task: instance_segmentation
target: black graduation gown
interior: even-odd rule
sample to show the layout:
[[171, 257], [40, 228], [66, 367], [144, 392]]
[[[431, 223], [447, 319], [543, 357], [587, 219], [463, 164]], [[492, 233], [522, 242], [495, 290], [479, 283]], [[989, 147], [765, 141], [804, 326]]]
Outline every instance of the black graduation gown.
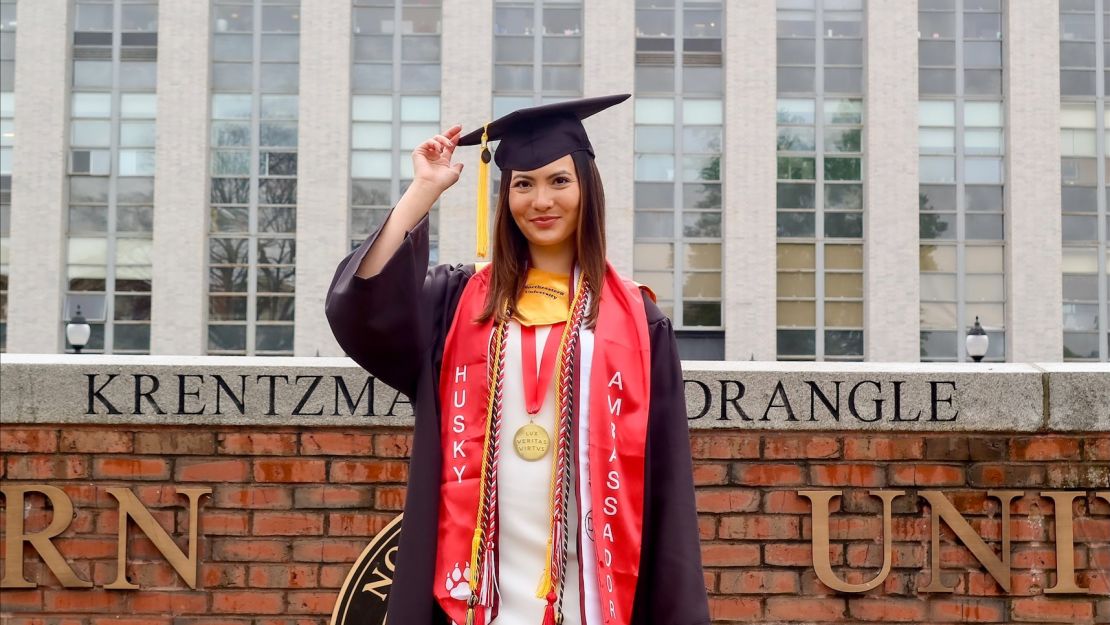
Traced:
[[[406, 237], [402, 245], [378, 275], [365, 280], [354, 273], [377, 236], [377, 231], [338, 265], [326, 299], [326, 314], [337, 340], [351, 358], [377, 378], [408, 396], [414, 405], [415, 428], [399, 551], [389, 597], [388, 622], [392, 625], [430, 625], [448, 622], [433, 597], [441, 465], [438, 386], [444, 343], [463, 289], [475, 270], [474, 265], [438, 266], [428, 269], [429, 249], [427, 216]], [[675, 337], [669, 319], [645, 296], [651, 353], [651, 396], [646, 446], [643, 535], [640, 573], [634, 602], [632, 624], [640, 625], [701, 625], [710, 622], [702, 569], [682, 375]]]

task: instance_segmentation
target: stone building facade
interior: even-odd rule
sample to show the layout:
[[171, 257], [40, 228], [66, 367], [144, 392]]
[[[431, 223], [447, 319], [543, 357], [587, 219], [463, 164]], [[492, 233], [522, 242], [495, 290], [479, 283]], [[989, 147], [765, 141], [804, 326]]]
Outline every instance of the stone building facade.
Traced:
[[[1105, 163], [1105, 0], [1054, 3], [995, 0], [702, 0], [484, 0], [480, 2], [356, 0], [11, 0], [0, 3], [3, 13], [2, 279], [4, 348], [10, 352], [65, 352], [64, 325], [79, 305], [95, 327], [90, 351], [163, 354], [340, 355], [323, 315], [323, 298], [336, 261], [381, 221], [409, 181], [408, 154], [417, 140], [455, 121], [470, 129], [519, 106], [618, 92], [633, 93], [633, 100], [588, 123], [607, 190], [609, 255], [616, 268], [651, 286], [676, 324], [684, 357], [704, 359], [926, 361], [966, 360], [962, 337], [978, 316], [992, 338], [988, 361], [1110, 360]], [[433, 211], [434, 262], [472, 262], [476, 150], [459, 150], [467, 172]]]

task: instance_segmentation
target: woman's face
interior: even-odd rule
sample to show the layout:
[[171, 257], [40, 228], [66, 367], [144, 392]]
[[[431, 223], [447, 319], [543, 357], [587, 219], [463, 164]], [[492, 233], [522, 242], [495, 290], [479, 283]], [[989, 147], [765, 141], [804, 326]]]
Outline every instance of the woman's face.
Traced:
[[515, 222], [532, 247], [557, 248], [574, 245], [579, 219], [580, 188], [572, 156], [568, 155], [537, 169], [529, 171], [512, 171], [510, 180], [508, 205]]

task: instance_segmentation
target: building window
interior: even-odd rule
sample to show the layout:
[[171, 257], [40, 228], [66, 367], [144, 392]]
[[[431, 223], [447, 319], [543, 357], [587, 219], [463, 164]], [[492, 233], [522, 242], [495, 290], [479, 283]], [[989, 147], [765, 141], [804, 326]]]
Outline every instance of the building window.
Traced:
[[67, 283], [63, 324], [80, 309], [93, 328], [87, 351], [110, 353], [149, 353], [151, 294], [151, 258], [153, 217], [155, 97], [158, 7], [156, 2], [124, 2], [120, 0], [79, 0], [75, 3], [68, 167], [69, 178], [66, 275]]
[[299, 0], [255, 0], [251, 3], [215, 0], [213, 10], [209, 241], [208, 246], [208, 354], [291, 355], [293, 350], [294, 315], [299, 69]]
[[518, 109], [580, 97], [582, 93], [582, 31], [583, 17], [581, 0], [495, 0], [494, 12], [493, 118], [498, 118]]
[[1105, 0], [1072, 0], [1060, 4], [1061, 171], [1062, 175], [1061, 195], [1063, 259], [1063, 359], [1070, 361], [1107, 361], [1110, 357], [1108, 348], [1107, 303], [1110, 290], [1110, 247], [1110, 220], [1107, 213], [1106, 180], [1106, 62], [1108, 13]]
[[6, 351], [10, 239], [11, 193], [14, 140], [14, 74], [15, 52], [16, 0], [0, 0], [0, 352]]
[[634, 277], [655, 290], [661, 310], [673, 319], [686, 357], [723, 358], [722, 295], [722, 224], [723, 190], [721, 167], [724, 126], [723, 60], [722, 53], [724, 7], [721, 2], [636, 0], [634, 223]]
[[863, 226], [864, 204], [863, 181], [863, 0], [779, 0], [777, 15], [777, 190], [776, 194], [777, 250], [777, 357], [781, 360], [862, 360], [864, 347], [863, 302]]
[[[493, 27], [494, 39], [493, 118], [497, 119], [518, 109], [575, 99], [582, 96], [583, 15], [582, 0], [495, 0]], [[499, 167], [490, 167], [490, 206], [495, 208], [501, 179]], [[491, 209], [490, 226], [492, 233], [494, 213]], [[493, 141], [490, 148], [495, 152], [498, 141]]]
[[[353, 14], [350, 230], [352, 247], [359, 245], [365, 237], [379, 227], [411, 182], [413, 175], [410, 153], [419, 143], [440, 132], [441, 34], [442, 9], [438, 0], [354, 0]], [[429, 217], [431, 236], [430, 263], [438, 263], [438, 202]]]
[[919, 6], [919, 114], [920, 186], [919, 191], [921, 316], [920, 347], [922, 361], [966, 361], [964, 341], [968, 328], [978, 319], [991, 337], [987, 360], [1004, 360], [1005, 350], [1004, 224], [1004, 145], [1002, 41], [1002, 10], [1000, 0], [921, 0]]

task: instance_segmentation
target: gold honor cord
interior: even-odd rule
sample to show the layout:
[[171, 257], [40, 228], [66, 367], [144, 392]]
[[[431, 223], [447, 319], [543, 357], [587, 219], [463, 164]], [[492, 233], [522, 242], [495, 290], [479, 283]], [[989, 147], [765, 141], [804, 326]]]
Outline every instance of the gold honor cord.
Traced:
[[489, 164], [491, 155], [487, 146], [488, 136], [487, 129], [489, 124], [484, 124], [481, 140], [480, 160], [478, 168], [477, 227], [476, 235], [477, 257], [482, 258], [488, 257], [489, 249]]

